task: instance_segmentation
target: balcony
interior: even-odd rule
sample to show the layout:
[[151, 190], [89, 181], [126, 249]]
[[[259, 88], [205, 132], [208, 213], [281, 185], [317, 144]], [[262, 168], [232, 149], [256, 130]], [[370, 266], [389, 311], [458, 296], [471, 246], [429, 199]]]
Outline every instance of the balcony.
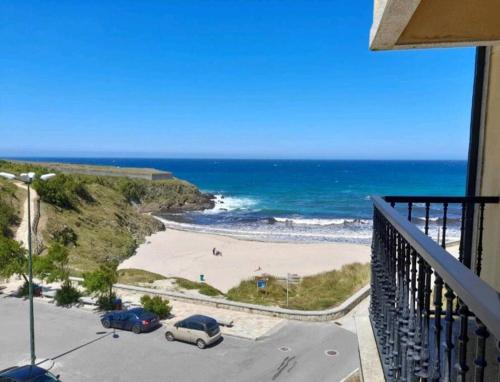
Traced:
[[[414, 381], [421, 380], [444, 381], [499, 381], [500, 298], [499, 293], [480, 278], [483, 253], [483, 230], [485, 210], [490, 203], [499, 203], [499, 197], [373, 197], [374, 207], [370, 318], [386, 381]], [[454, 234], [459, 251], [448, 251], [451, 230]], [[438, 242], [430, 237], [437, 237]]]

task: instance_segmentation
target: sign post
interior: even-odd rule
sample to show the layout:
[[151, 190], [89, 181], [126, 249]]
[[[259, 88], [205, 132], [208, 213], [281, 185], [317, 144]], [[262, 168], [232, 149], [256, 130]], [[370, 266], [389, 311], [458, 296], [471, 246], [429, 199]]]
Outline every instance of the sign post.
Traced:
[[265, 289], [266, 285], [266, 281], [268, 281], [264, 278], [261, 278], [257, 280], [257, 285], [258, 289]]

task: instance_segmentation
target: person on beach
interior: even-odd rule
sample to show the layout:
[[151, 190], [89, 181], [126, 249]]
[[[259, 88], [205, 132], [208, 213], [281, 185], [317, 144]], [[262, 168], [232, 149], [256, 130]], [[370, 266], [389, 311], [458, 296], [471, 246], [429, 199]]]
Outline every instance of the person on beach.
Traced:
[[214, 247], [212, 251], [212, 253], [215, 257], [217, 255], [216, 252], [216, 248]]

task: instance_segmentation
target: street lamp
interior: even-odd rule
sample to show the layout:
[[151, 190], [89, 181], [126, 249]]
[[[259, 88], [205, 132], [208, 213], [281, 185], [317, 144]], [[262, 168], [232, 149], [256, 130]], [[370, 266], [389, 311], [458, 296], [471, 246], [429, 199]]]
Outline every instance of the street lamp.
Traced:
[[[34, 319], [33, 298], [33, 280], [32, 257], [31, 211], [30, 188], [31, 183], [35, 180], [36, 176], [35, 172], [22, 173], [18, 176], [10, 173], [0, 172], [0, 176], [9, 180], [19, 180], [27, 185], [28, 198], [27, 202], [28, 206], [28, 249], [29, 253], [28, 262], [28, 268], [29, 280], [28, 284], [29, 294], [30, 334], [30, 346], [31, 364], [34, 365], [36, 360], [35, 351]], [[44, 181], [48, 180], [56, 176], [56, 174], [50, 173], [48, 174], [40, 175], [40, 179]]]

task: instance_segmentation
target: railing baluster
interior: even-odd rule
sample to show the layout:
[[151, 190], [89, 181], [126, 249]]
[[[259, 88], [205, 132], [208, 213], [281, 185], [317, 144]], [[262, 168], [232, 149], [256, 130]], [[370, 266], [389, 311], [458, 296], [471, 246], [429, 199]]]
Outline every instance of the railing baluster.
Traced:
[[443, 281], [439, 275], [435, 271], [434, 292], [433, 290], [434, 296], [434, 350], [435, 352], [434, 357], [434, 361], [432, 371], [432, 381], [439, 381], [441, 376], [441, 359], [440, 355], [441, 351], [441, 333], [442, 327], [441, 323], [442, 303], [442, 291]]
[[475, 270], [476, 275], [480, 276], [481, 272], [482, 263], [483, 241], [484, 219], [484, 212], [485, 204], [481, 202], [480, 206], [479, 215], [479, 223], [478, 242], [476, 259]]
[[446, 249], [446, 239], [447, 223], [448, 203], [444, 202], [446, 203], [443, 203], [443, 216], [442, 235], [442, 241], [441, 245], [443, 249]]
[[429, 340], [430, 328], [430, 305], [431, 287], [431, 283], [432, 269], [428, 265], [424, 263], [424, 290], [423, 313], [422, 321], [423, 321], [422, 341], [421, 360], [421, 368], [420, 372], [418, 376], [424, 379], [428, 378], [430, 374], [429, 360], [430, 356], [429, 346], [430, 346]]
[[462, 301], [459, 311], [460, 319], [460, 332], [458, 338], [458, 362], [456, 366], [457, 372], [457, 380], [461, 382], [465, 382], [466, 375], [469, 368], [466, 361], [467, 352], [468, 332], [468, 317], [469, 313], [468, 308]]
[[423, 327], [424, 295], [425, 281], [424, 266], [424, 261], [418, 254], [418, 271], [417, 302], [416, 327], [414, 353], [415, 367], [414, 374], [419, 376], [421, 369], [421, 362]]
[[408, 243], [408, 253], [411, 254], [411, 274], [410, 293], [408, 329], [408, 349], [406, 357], [407, 357], [408, 379], [407, 377], [408, 382], [413, 380], [412, 376], [413, 376], [415, 369], [415, 353], [417, 352], [416, 345], [416, 338], [415, 340], [416, 332], [416, 311], [415, 307], [416, 301], [416, 286], [417, 264], [417, 256], [416, 251], [414, 251]]
[[431, 203], [427, 202], [425, 204], [425, 223], [424, 232], [427, 236], [428, 235], [429, 229], [429, 218], [430, 208], [430, 204]]
[[486, 327], [480, 320], [476, 318], [477, 328], [475, 332], [476, 336], [476, 352], [474, 362], [475, 367], [474, 374], [474, 381], [478, 381], [480, 382], [484, 381], [484, 372], [487, 365], [485, 354], [485, 350], [486, 340], [489, 335], [488, 331]]
[[464, 255], [464, 237], [465, 217], [465, 213], [466, 205], [464, 201], [463, 203], [461, 203], [462, 208], [461, 211], [461, 217], [460, 236], [459, 251], [459, 255], [458, 259], [460, 263], [463, 263]]
[[401, 346], [400, 351], [401, 369], [400, 380], [404, 382], [407, 381], [408, 366], [407, 363], [408, 341], [409, 341], [408, 334], [408, 320], [409, 316], [408, 305], [409, 271], [410, 269], [409, 245], [404, 241], [402, 241], [400, 249], [401, 250], [402, 268], [402, 280], [400, 302], [400, 336]]
[[446, 314], [445, 319], [446, 327], [445, 338], [446, 336], [445, 349], [445, 355], [446, 359], [445, 370], [444, 376], [446, 381], [450, 381], [453, 366], [452, 363], [452, 351], [454, 347], [452, 340], [454, 319], [453, 318], [453, 305], [455, 296], [451, 288], [446, 284], [445, 287], [446, 291], [445, 295], [446, 301]]
[[397, 379], [401, 374], [401, 359], [400, 344], [401, 346], [400, 338], [401, 322], [402, 318], [401, 311], [402, 304], [401, 300], [403, 295], [402, 286], [403, 274], [404, 270], [401, 247], [402, 244], [401, 239], [398, 234], [395, 246], [397, 263], [396, 278], [396, 287], [394, 288], [395, 294], [394, 298], [395, 304], [393, 325], [392, 336], [391, 338], [393, 342], [392, 353], [392, 376]]

